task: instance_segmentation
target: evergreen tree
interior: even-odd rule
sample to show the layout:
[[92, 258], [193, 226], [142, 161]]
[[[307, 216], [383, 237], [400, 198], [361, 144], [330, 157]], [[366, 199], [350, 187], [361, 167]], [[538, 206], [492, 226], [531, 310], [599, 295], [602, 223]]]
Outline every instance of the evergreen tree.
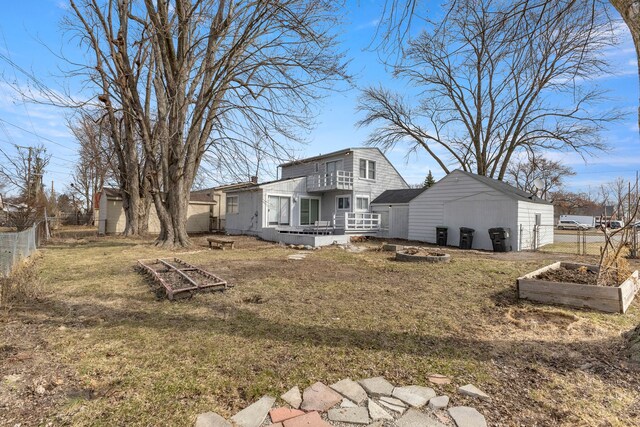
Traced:
[[429, 170], [428, 174], [425, 179], [423, 185], [424, 188], [429, 188], [435, 184], [436, 182], [432, 174], [431, 170]]

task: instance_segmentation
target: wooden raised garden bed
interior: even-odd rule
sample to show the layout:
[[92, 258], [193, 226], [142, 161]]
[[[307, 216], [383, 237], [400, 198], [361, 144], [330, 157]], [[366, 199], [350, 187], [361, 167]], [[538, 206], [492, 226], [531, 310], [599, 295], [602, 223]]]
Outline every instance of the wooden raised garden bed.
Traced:
[[638, 270], [634, 271], [630, 277], [618, 286], [599, 286], [592, 284], [585, 284], [546, 280], [540, 277], [561, 269], [576, 270], [582, 269], [594, 274], [599, 270], [598, 266], [564, 262], [557, 262], [537, 270], [517, 279], [517, 292], [519, 298], [545, 303], [558, 304], [581, 308], [589, 308], [612, 313], [624, 313], [631, 303], [638, 289]]

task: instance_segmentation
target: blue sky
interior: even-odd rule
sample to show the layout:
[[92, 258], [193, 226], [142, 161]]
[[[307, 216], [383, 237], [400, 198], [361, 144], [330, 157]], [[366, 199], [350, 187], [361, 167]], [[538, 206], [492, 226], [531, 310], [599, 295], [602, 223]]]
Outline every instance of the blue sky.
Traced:
[[[581, 191], [595, 190], [601, 184], [619, 177], [632, 178], [640, 167], [640, 141], [636, 117], [638, 94], [637, 64], [631, 38], [627, 30], [621, 24], [619, 32], [621, 44], [604, 53], [614, 67], [617, 75], [598, 78], [596, 83], [609, 90], [610, 104], [616, 108], [630, 113], [625, 121], [611, 125], [602, 136], [611, 148], [606, 152], [583, 160], [579, 155], [571, 153], [559, 153], [552, 156], [573, 168], [578, 173], [567, 182], [570, 189]], [[0, 19], [0, 51], [22, 67], [36, 74], [51, 87], [60, 90], [60, 84], [66, 81], [61, 70], [64, 65], [54, 53], [64, 51], [73, 54], [76, 47], [64, 35], [60, 22], [65, 13], [64, 0], [23, 0], [5, 4]], [[0, 147], [11, 152], [13, 144], [24, 145], [43, 144], [53, 157], [44, 182], [49, 183], [54, 180], [57, 191], [64, 190], [70, 181], [76, 149], [74, 141], [66, 127], [66, 121], [69, 111], [43, 105], [25, 103], [5, 84], [0, 82]], [[318, 108], [317, 125], [308, 137], [309, 143], [296, 149], [296, 158], [362, 145], [371, 129], [359, 129], [354, 125], [360, 117], [356, 111], [358, 89], [352, 89], [330, 94]], [[377, 54], [368, 49], [376, 27], [382, 1], [361, 0], [352, 2], [347, 11], [347, 19], [341, 39], [351, 61], [350, 70], [359, 86], [382, 84], [397, 89], [404, 88], [401, 83], [391, 81], [383, 66], [379, 64]], [[437, 179], [444, 174], [432, 159], [421, 153], [405, 160], [406, 146], [399, 145], [387, 154], [409, 183], [421, 183], [430, 168]], [[16, 81], [20, 85], [26, 85], [25, 79], [0, 60], [0, 69], [5, 78]], [[437, 5], [431, 8], [437, 12]]]

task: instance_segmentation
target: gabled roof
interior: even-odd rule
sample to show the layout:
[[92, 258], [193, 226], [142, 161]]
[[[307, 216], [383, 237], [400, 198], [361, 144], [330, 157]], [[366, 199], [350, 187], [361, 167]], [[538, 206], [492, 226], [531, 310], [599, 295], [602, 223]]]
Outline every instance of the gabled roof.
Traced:
[[355, 147], [351, 148], [347, 148], [340, 150], [328, 153], [306, 158], [291, 161], [283, 163], [278, 166], [285, 167], [300, 164], [306, 163], [318, 160], [325, 158], [344, 154], [358, 150], [378, 150], [382, 154], [379, 148], [373, 147]]
[[391, 204], [408, 203], [424, 191], [427, 189], [425, 188], [409, 189], [387, 190], [385, 191], [372, 201], [371, 204]]
[[550, 202], [528, 193], [513, 186], [505, 182], [488, 177], [461, 170], [456, 170], [451, 173], [460, 173], [470, 177], [490, 187], [495, 190], [504, 194], [516, 200], [542, 204], [552, 204]]

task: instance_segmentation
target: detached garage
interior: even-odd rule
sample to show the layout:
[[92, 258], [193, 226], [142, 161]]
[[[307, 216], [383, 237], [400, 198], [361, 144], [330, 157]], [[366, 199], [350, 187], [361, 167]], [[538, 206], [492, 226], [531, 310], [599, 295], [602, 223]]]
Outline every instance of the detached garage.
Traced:
[[501, 181], [459, 170], [455, 170], [427, 190], [419, 194], [409, 202], [409, 239], [432, 243], [436, 243], [436, 227], [448, 227], [448, 245], [458, 245], [460, 238], [460, 227], [467, 227], [475, 230], [472, 249], [492, 250], [493, 248], [488, 229], [501, 227], [510, 229], [510, 236], [507, 242], [515, 250], [527, 250], [553, 243], [553, 227], [554, 209], [551, 203], [529, 194]]
[[[123, 207], [123, 200], [119, 190], [105, 187], [100, 194], [99, 209], [98, 234], [112, 234], [123, 233], [125, 229], [126, 221], [125, 213]], [[186, 227], [188, 233], [202, 233], [210, 231], [211, 219], [213, 213], [213, 209], [216, 203], [210, 195], [205, 194], [191, 193], [187, 213], [187, 222]], [[152, 235], [160, 232], [160, 224], [155, 207], [152, 202], [150, 209], [148, 221], [148, 232]]]

